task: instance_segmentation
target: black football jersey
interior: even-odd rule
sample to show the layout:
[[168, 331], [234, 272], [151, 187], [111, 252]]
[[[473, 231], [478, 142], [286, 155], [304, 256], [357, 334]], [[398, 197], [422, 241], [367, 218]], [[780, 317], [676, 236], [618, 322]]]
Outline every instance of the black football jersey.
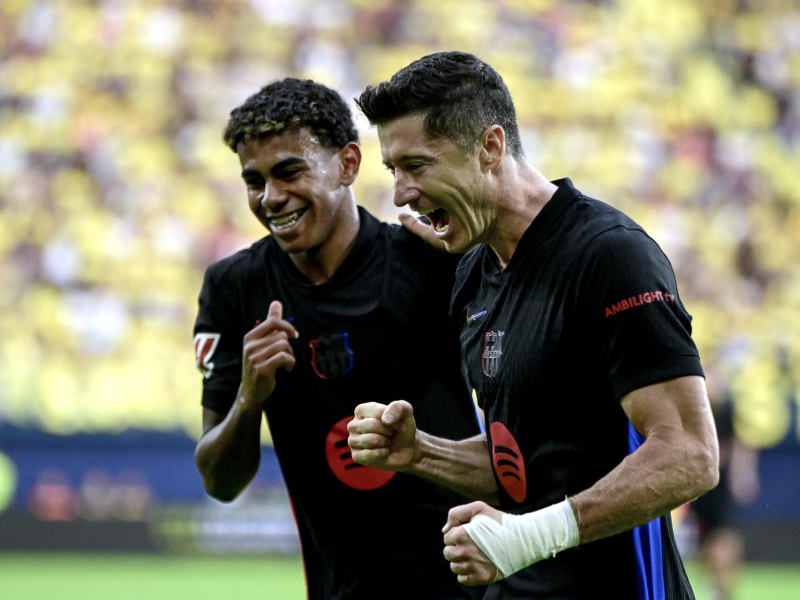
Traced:
[[291, 342], [297, 362], [292, 372], [278, 371], [276, 389], [265, 405], [267, 420], [298, 523], [310, 599], [337, 599], [480, 598], [484, 590], [461, 587], [443, 556], [442, 530], [449, 508], [469, 501], [418, 477], [357, 465], [349, 455], [347, 426], [358, 404], [370, 401], [386, 403], [403, 398], [412, 403], [419, 428], [449, 439], [463, 439], [480, 433], [470, 391], [463, 376], [457, 332], [447, 314], [458, 258], [434, 249], [400, 226], [381, 223], [360, 207], [361, 230], [349, 255], [329, 280], [314, 286], [269, 236], [240, 252], [209, 267], [200, 293], [195, 342], [198, 365], [205, 375], [202, 406], [226, 415], [240, 385], [243, 335], [266, 317], [270, 302], [277, 299], [284, 305], [283, 317], [291, 321], [301, 336]]
[[[567, 178], [554, 182], [559, 188], [526, 231], [505, 269], [498, 269], [492, 249], [482, 245], [466, 255], [458, 268], [450, 315], [461, 328], [461, 342], [470, 381], [485, 412], [487, 433], [503, 511], [516, 514], [527, 513], [557, 503], [592, 486], [644, 442], [619, 405], [622, 397], [635, 389], [680, 376], [704, 374], [691, 336], [691, 318], [680, 301], [672, 267], [660, 248], [637, 224], [616, 209], [581, 194]], [[675, 545], [669, 514], [631, 531], [559, 553], [489, 587], [486, 598], [545, 598], [555, 600], [600, 598], [651, 600], [694, 598]]]

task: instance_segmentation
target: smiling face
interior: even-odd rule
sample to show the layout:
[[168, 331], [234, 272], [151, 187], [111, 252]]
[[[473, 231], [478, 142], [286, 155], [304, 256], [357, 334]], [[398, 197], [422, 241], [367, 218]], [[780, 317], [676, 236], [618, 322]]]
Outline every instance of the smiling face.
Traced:
[[[323, 147], [306, 127], [297, 131], [257, 138], [238, 145], [237, 152], [242, 168], [242, 177], [246, 185], [250, 209], [262, 224], [269, 229], [282, 249], [291, 254], [311, 251], [322, 247], [336, 238], [337, 232], [348, 216], [347, 195], [341, 192], [352, 183], [357, 173], [360, 156], [356, 144], [349, 144], [339, 152]], [[358, 154], [354, 169], [343, 157]]]
[[424, 131], [424, 115], [413, 114], [398, 118], [378, 127], [378, 131], [384, 163], [394, 176], [394, 204], [400, 207], [405, 205], [430, 219], [438, 238], [442, 240], [449, 252], [463, 253], [475, 245], [486, 241], [497, 208], [491, 199], [490, 186], [491, 174], [481, 163], [481, 144], [477, 145], [473, 153], [466, 154], [447, 138], [428, 139]]

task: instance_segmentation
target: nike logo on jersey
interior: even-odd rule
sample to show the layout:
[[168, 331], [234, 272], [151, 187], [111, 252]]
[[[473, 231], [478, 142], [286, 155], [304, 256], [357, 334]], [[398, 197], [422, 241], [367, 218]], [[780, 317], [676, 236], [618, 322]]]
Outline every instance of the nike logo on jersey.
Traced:
[[467, 317], [466, 322], [467, 326], [473, 325], [473, 323], [487, 314], [487, 311], [481, 311], [471, 316], [469, 314], [469, 308], [467, 311]]
[[220, 337], [220, 333], [199, 333], [194, 337], [194, 342], [196, 357], [196, 365], [205, 378], [210, 378], [214, 365], [211, 359], [217, 347]]

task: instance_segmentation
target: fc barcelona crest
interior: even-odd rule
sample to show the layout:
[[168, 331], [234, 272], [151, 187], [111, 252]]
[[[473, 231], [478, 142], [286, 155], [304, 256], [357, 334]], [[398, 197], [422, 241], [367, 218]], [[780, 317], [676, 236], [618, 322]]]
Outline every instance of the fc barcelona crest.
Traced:
[[329, 337], [321, 337], [309, 342], [312, 352], [311, 364], [314, 371], [318, 376], [324, 379], [335, 379], [349, 373], [353, 365], [353, 353], [348, 344], [348, 334], [335, 334]]
[[502, 340], [505, 333], [501, 331], [490, 331], [485, 333], [485, 344], [482, 356], [482, 366], [484, 374], [491, 378], [495, 376], [500, 369], [502, 353]]

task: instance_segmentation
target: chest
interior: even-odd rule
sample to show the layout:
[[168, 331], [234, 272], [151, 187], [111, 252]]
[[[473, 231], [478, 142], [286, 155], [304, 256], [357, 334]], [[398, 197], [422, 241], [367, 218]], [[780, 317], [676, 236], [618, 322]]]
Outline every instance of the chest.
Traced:
[[284, 307], [283, 316], [293, 324], [300, 336], [290, 342], [297, 362], [291, 373], [280, 373], [284, 385], [278, 387], [281, 392], [291, 390], [292, 395], [313, 398], [323, 403], [317, 408], [350, 415], [356, 405], [367, 400], [385, 402], [403, 398], [412, 379], [409, 374], [422, 363], [427, 352], [436, 353], [449, 344], [451, 354], [455, 347], [456, 335], [452, 327], [429, 340], [424, 339], [430, 320], [445, 322], [448, 297], [430, 286], [423, 275], [404, 269], [377, 255], [354, 276], [315, 288], [297, 285], [278, 276], [269, 276], [249, 281], [248, 300], [244, 322], [254, 322], [265, 315], [272, 300], [279, 300]]
[[579, 340], [576, 336], [578, 313], [572, 298], [573, 294], [566, 274], [530, 270], [522, 273], [504, 274], [498, 277], [484, 277], [473, 296], [465, 305], [460, 338], [469, 379], [479, 398], [496, 403], [500, 398], [514, 397], [531, 399], [539, 396], [564, 369]]

